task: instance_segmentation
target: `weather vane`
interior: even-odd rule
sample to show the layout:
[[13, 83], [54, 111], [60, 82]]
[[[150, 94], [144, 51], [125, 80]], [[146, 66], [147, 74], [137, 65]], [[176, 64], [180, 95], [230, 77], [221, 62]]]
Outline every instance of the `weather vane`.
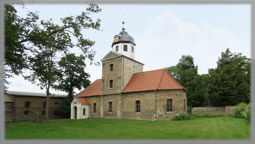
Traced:
[[123, 23], [123, 29], [124, 27], [125, 22], [123, 20], [122, 25]]

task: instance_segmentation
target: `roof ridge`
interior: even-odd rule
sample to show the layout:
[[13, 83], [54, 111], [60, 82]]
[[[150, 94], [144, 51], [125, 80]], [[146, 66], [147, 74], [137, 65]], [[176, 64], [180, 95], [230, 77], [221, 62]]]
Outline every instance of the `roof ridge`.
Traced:
[[164, 68], [160, 69], [153, 70], [145, 71], [134, 73], [132, 74], [144, 73], [148, 72], [157, 71], [164, 70]]
[[156, 89], [156, 90], [160, 88], [159, 87], [161, 83], [164, 73], [164, 69], [162, 69], [163, 71], [161, 75], [161, 77], [157, 88]]

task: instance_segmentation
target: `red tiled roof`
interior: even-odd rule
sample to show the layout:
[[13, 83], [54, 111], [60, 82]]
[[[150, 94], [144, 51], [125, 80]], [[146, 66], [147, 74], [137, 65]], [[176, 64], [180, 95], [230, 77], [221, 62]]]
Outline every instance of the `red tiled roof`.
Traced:
[[150, 71], [144, 72], [134, 73], [127, 85], [123, 91], [124, 92], [128, 92], [145, 91], [151, 90], [176, 89], [183, 89], [185, 90], [183, 86], [182, 86], [175, 80], [171, 77], [165, 69], [161, 69], [157, 70]]
[[76, 97], [82, 97], [93, 96], [100, 95], [101, 91], [101, 79], [98, 79], [95, 81], [90, 85], [82, 91], [75, 96]]
[[85, 98], [78, 98], [81, 103], [84, 104], [90, 104], [88, 100]]

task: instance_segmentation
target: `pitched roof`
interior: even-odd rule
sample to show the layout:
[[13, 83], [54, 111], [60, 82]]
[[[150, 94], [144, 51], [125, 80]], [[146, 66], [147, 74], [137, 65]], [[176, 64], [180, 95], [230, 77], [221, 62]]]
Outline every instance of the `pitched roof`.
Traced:
[[175, 80], [171, 77], [165, 69], [160, 69], [158, 70], [149, 71], [145, 72], [134, 73], [127, 85], [123, 91], [124, 93], [127, 92], [148, 91], [149, 90], [156, 90], [179, 89], [184, 89], [184, 90], [186, 89]]
[[86, 104], [90, 104], [88, 100], [85, 98], [76, 98], [81, 102], [79, 103]]
[[93, 96], [100, 95], [101, 91], [101, 79], [98, 79], [96, 80], [90, 85], [82, 91], [75, 96], [76, 97], [82, 97]]
[[[14, 91], [6, 91], [7, 94], [11, 95], [20, 96], [35, 97], [46, 97], [48, 96], [44, 93], [40, 93], [30, 92]], [[50, 97], [54, 97], [63, 98], [67, 97], [67, 94], [51, 94]]]

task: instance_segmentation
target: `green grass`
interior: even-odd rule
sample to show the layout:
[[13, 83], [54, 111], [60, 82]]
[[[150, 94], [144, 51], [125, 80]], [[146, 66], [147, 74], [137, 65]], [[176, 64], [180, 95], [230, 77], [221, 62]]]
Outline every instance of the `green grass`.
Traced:
[[192, 120], [180, 121], [153, 121], [139, 120], [117, 119], [101, 119], [75, 120], [65, 119], [53, 120], [34, 122], [20, 122], [6, 123], [6, 139], [173, 139], [241, 139], [249, 139], [250, 135], [250, 125], [244, 119], [229, 117], [216, 117], [212, 118], [196, 118]]

